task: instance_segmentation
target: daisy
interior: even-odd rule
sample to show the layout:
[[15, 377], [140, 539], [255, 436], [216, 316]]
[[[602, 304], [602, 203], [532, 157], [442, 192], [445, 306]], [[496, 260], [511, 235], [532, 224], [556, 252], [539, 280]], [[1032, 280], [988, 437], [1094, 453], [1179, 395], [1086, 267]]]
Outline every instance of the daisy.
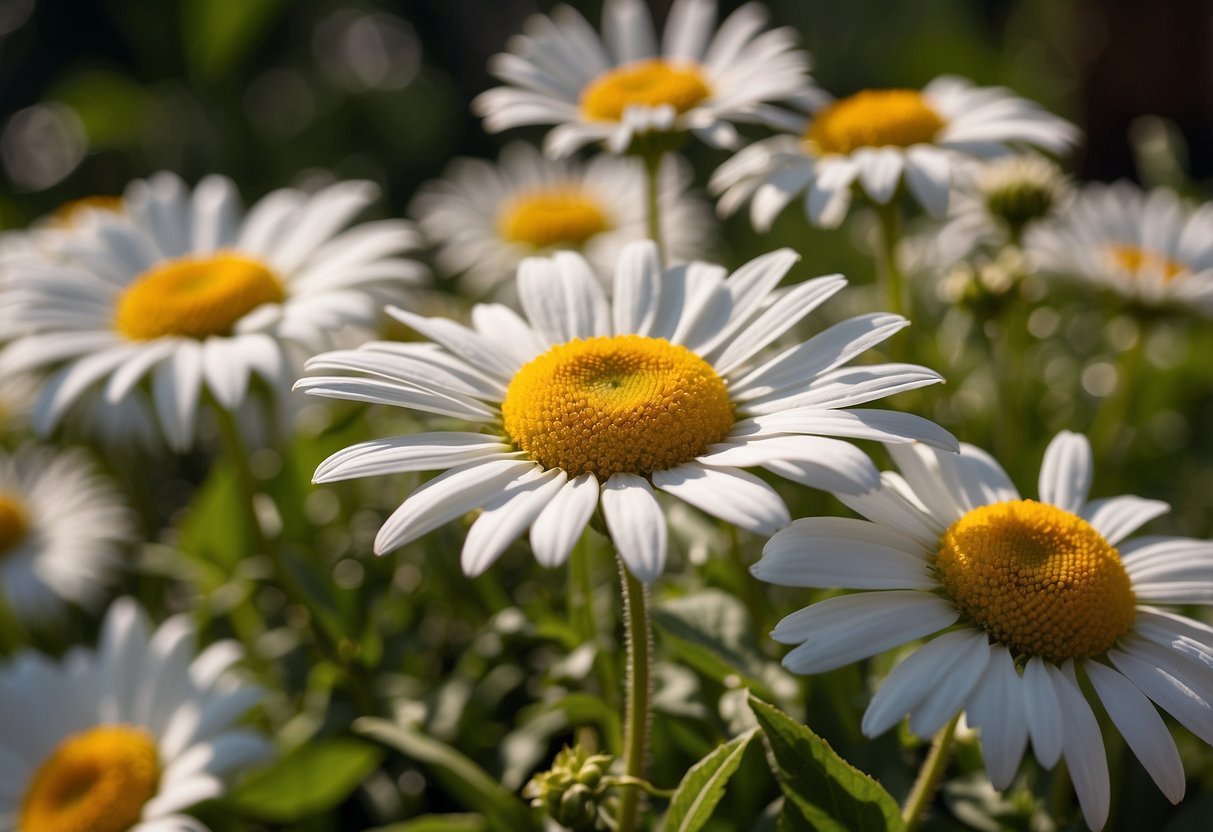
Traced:
[[[579, 250], [601, 276], [611, 275], [620, 248], [627, 242], [647, 237], [646, 219], [636, 208], [645, 204], [645, 175], [635, 160], [599, 155], [585, 164], [572, 160], [549, 160], [528, 144], [513, 144], [505, 148], [497, 165], [479, 159], [458, 159], [449, 166], [444, 179], [423, 187], [410, 208], [427, 237], [439, 243], [438, 262], [449, 274], [465, 273], [464, 283], [481, 293], [512, 275], [519, 262], [527, 256], [562, 250]], [[706, 247], [712, 224], [705, 204], [685, 194], [690, 177], [685, 166], [670, 158], [663, 168], [660, 211], [662, 238], [673, 261], [682, 261]]]
[[83, 452], [76, 450], [58, 452], [26, 444], [10, 455], [0, 449], [0, 587], [5, 603], [21, 621], [44, 622], [69, 602], [91, 607], [100, 601], [122, 564], [121, 550], [133, 537], [132, 517], [109, 480], [98, 475]]
[[894, 668], [874, 697], [861, 724], [866, 736], [880, 735], [909, 714], [910, 731], [926, 738], [964, 709], [969, 725], [979, 729], [989, 778], [997, 789], [1010, 785], [1029, 739], [1039, 762], [1049, 768], [1065, 757], [1088, 826], [1101, 829], [1109, 811], [1109, 779], [1100, 730], [1079, 681], [1085, 678], [1114, 724], [1163, 793], [1174, 803], [1184, 795], [1184, 775], [1176, 746], [1151, 700], [1206, 742], [1213, 743], [1213, 627], [1152, 605], [1213, 604], [1213, 542], [1162, 536], [1127, 537], [1138, 527], [1170, 509], [1166, 503], [1129, 496], [1087, 500], [1093, 478], [1090, 445], [1084, 436], [1062, 431], [1047, 448], [1039, 476], [1039, 501], [1023, 499], [997, 461], [975, 447], [963, 444], [959, 455], [942, 454], [921, 446], [890, 446], [902, 474], [884, 473], [881, 487], [861, 496], [839, 494], [841, 500], [868, 519], [816, 518], [798, 520], [771, 538], [753, 572], [762, 581], [798, 587], [839, 587], [864, 591], [823, 600], [785, 618], [772, 633], [776, 641], [797, 645], [784, 659], [785, 666], [798, 673], [825, 672], [921, 638], [935, 636]]
[[1192, 310], [1206, 317], [1213, 317], [1213, 203], [1194, 207], [1169, 189], [1156, 189], [1147, 193], [1128, 183], [1120, 182], [1112, 185], [1092, 184], [1081, 189], [1067, 212], [1055, 222], [1036, 225], [1027, 235], [1026, 247], [1043, 271], [1086, 283], [1143, 307]]
[[0, 669], [0, 698], [7, 705], [0, 713], [0, 829], [24, 832], [162, 832], [207, 829], [182, 811], [224, 793], [223, 775], [267, 757], [268, 745], [259, 734], [232, 724], [261, 698], [261, 691], [226, 672], [241, 652], [234, 642], [220, 642], [195, 655], [193, 625], [183, 617], [171, 618], [151, 633], [145, 614], [131, 599], [119, 599], [106, 615], [97, 651], [76, 650], [58, 664], [38, 654], [24, 653]]
[[731, 123], [777, 120], [779, 114], [766, 102], [815, 100], [816, 92], [810, 85], [807, 54], [794, 48], [797, 36], [789, 27], [760, 33], [766, 14], [758, 4], [747, 4], [729, 16], [713, 35], [716, 6], [711, 0], [678, 0], [673, 4], [660, 46], [648, 11], [640, 0], [606, 0], [601, 38], [580, 14], [568, 6], [558, 7], [551, 18], [533, 15], [526, 24], [526, 34], [511, 39], [508, 52], [493, 57], [489, 72], [509, 85], [489, 90], [474, 100], [473, 107], [491, 133], [528, 124], [557, 124], [547, 137], [544, 150], [551, 156], [562, 157], [589, 143], [604, 142], [612, 153], [627, 153], [636, 138], [651, 134], [692, 133], [714, 147], [732, 147], [739, 139]]
[[290, 188], [268, 194], [242, 219], [234, 184], [226, 177], [208, 176], [190, 193], [178, 176], [163, 173], [130, 184], [123, 198], [124, 216], [93, 211], [90, 222], [56, 239], [56, 256], [19, 264], [10, 270], [5, 290], [6, 315], [0, 319], [0, 341], [13, 340], [0, 356], [0, 369], [9, 373], [62, 364], [43, 392], [34, 415], [35, 428], [46, 434], [85, 392], [103, 383], [106, 399], [120, 402], [148, 375], [158, 422], [173, 449], [186, 449], [193, 440], [196, 410], [204, 387], [224, 409], [232, 410], [243, 400], [252, 375], [260, 376], [273, 389], [283, 389], [304, 355], [332, 345], [331, 333], [346, 325], [366, 325], [374, 319], [381, 293], [419, 280], [422, 267], [396, 255], [415, 244], [415, 235], [403, 221], [386, 220], [340, 231], [377, 193], [371, 182], [342, 182], [310, 195]]
[[382, 555], [475, 508], [484, 509], [469, 531], [461, 556], [466, 574], [481, 574], [527, 527], [537, 560], [548, 567], [562, 563], [598, 506], [618, 552], [637, 577], [649, 582], [663, 572], [668, 528], [655, 488], [748, 531], [768, 535], [788, 522], [788, 511], [775, 490], [743, 467], [762, 467], [805, 485], [859, 492], [875, 484], [876, 470], [864, 453], [835, 436], [904, 443], [916, 439], [955, 448], [952, 437], [929, 421], [901, 412], [844, 408], [942, 380], [931, 370], [901, 363], [843, 367], [848, 360], [909, 323], [899, 316], [876, 313], [853, 318], [771, 356], [765, 348], [846, 284], [840, 275], [817, 278], [781, 291], [775, 288], [798, 257], [787, 248], [761, 257], [732, 273], [704, 262], [661, 270], [655, 245], [645, 240], [625, 247], [615, 274], [613, 301], [608, 301], [585, 259], [572, 251], [522, 262], [517, 279], [524, 318], [502, 305], [477, 305], [471, 327], [389, 308], [390, 315], [437, 343], [370, 343], [360, 350], [327, 353], [308, 361], [308, 370], [358, 373], [304, 378], [296, 386], [316, 395], [400, 406], [470, 422], [470, 432], [442, 431], [374, 440], [340, 451], [318, 466], [314, 481], [326, 482], [370, 475], [448, 469], [412, 494], [382, 526], [373, 548]]
[[1061, 154], [1079, 138], [1076, 127], [1002, 88], [978, 87], [961, 78], [946, 76], [935, 79], [923, 89], [869, 89], [836, 101], [807, 117], [795, 135], [781, 135], [754, 143], [736, 154], [714, 173], [709, 189], [721, 195], [717, 210], [727, 217], [749, 200], [753, 226], [764, 233], [789, 202], [803, 191], [805, 211], [814, 224], [828, 228], [838, 226], [848, 212], [854, 189], [879, 206], [891, 203], [903, 185], [932, 216], [942, 216], [947, 208], [951, 178], [957, 167], [977, 159], [995, 158], [1025, 146]]

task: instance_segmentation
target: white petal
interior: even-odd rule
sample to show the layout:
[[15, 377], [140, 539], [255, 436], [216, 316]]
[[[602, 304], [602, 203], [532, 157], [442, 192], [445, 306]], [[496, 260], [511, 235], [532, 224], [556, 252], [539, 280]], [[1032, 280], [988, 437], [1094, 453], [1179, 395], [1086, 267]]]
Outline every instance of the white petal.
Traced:
[[612, 304], [614, 333], [619, 334], [635, 333], [642, 335], [648, 335], [656, 319], [661, 288], [662, 270], [655, 244], [646, 240], [629, 243], [621, 252], [616, 267]]
[[1207, 743], [1213, 744], [1213, 703], [1183, 680], [1145, 659], [1126, 651], [1112, 650], [1107, 654], [1114, 666], [1152, 700], [1169, 713], [1179, 722]]
[[713, 445], [697, 461], [710, 466], [747, 467], [762, 466], [793, 481], [831, 492], [860, 493], [876, 487], [879, 482], [879, 474], [869, 457], [852, 444], [832, 438], [800, 435], [757, 436], [734, 439], [726, 437], [725, 443]]
[[319, 464], [313, 477], [313, 482], [320, 483], [393, 473], [434, 470], [458, 466], [475, 459], [502, 458], [513, 451], [511, 446], [494, 437], [483, 434], [442, 431], [376, 439], [349, 446], [335, 453]]
[[376, 554], [384, 554], [413, 540], [465, 513], [481, 506], [508, 485], [536, 467], [530, 460], [492, 460], [487, 462], [474, 462], [445, 472], [419, 488], [397, 508], [380, 529], [375, 539], [374, 550]]
[[748, 422], [764, 433], [804, 433], [874, 440], [892, 444], [918, 442], [954, 452], [959, 446], [954, 436], [934, 423], [913, 414], [875, 409], [834, 410], [815, 408], [797, 408], [782, 412], [752, 417], [737, 424], [734, 432], [740, 435]]
[[864, 190], [873, 201], [882, 205], [888, 203], [896, 191], [904, 166], [904, 160], [900, 151], [886, 147], [862, 152], [864, 157], [859, 166], [859, 178]]
[[520, 302], [528, 320], [535, 329], [552, 344], [565, 343], [572, 340], [606, 334], [609, 326], [608, 306], [601, 286], [585, 259], [574, 252], [559, 252], [552, 258], [528, 258], [519, 265], [517, 282]]
[[642, 477], [633, 474], [619, 473], [610, 477], [601, 487], [601, 505], [608, 530], [615, 548], [632, 573], [642, 582], [650, 583], [660, 576], [664, 569], [668, 545], [667, 527], [663, 512], [649, 483]]
[[1056, 692], [1048, 674], [1045, 661], [1037, 656], [1027, 662], [1022, 678], [1023, 708], [1028, 730], [1037, 759], [1046, 768], [1052, 768], [1060, 758], [1063, 748], [1063, 716]]
[[568, 481], [550, 501], [532, 524], [530, 534], [531, 546], [537, 561], [543, 566], [551, 568], [559, 565], [565, 561], [584, 530], [598, 504], [599, 486], [593, 474], [586, 473]]
[[915, 146], [907, 150], [907, 162], [905, 168], [905, 177], [910, 190], [930, 215], [936, 217], [942, 217], [947, 209], [950, 190], [950, 165], [946, 154], [934, 148]]
[[1182, 763], [1173, 738], [1152, 703], [1138, 688], [1118, 672], [1096, 661], [1085, 661], [1083, 665], [1095, 690], [1113, 722], [1150, 776], [1171, 802], [1176, 805], [1183, 798], [1186, 784]]
[[1092, 453], [1090, 443], [1084, 435], [1061, 430], [1046, 449], [1040, 472], [1038, 488], [1041, 500], [1073, 513], [1079, 513], [1087, 499], [1093, 476]]
[[1170, 511], [1170, 505], [1166, 502], [1128, 495], [1092, 501], [1084, 505], [1080, 515], [1107, 539], [1108, 543], [1114, 545], [1151, 520]]
[[760, 580], [785, 586], [862, 589], [935, 589], [939, 584], [927, 567], [927, 549], [909, 540], [900, 532], [861, 520], [832, 517], [800, 518], [774, 535], [764, 547], [761, 560], [751, 566], [751, 573]]
[[787, 331], [791, 327], [846, 285], [846, 279], [840, 275], [829, 275], [801, 283], [779, 297], [773, 305], [751, 324], [726, 343], [723, 350], [713, 362], [718, 374], [728, 374]]
[[1087, 824], [1093, 830], [1101, 830], [1107, 821], [1110, 805], [1110, 785], [1105, 750], [1097, 721], [1089, 704], [1075, 683], [1053, 665], [1047, 665], [1047, 670], [1054, 686], [1065, 727], [1063, 737], [1065, 759]]
[[202, 363], [201, 347], [195, 342], [187, 339], [178, 339], [177, 347], [173, 354], [156, 367], [153, 377], [153, 396], [158, 418], [167, 442], [174, 450], [183, 451], [191, 445], [201, 385]]
[[652, 472], [652, 481], [654, 486], [708, 513], [740, 528], [762, 535], [770, 535], [790, 522], [790, 516], [783, 500], [773, 488], [753, 474], [733, 468], [713, 468], [692, 462], [671, 469]]
[[558, 468], [540, 472], [537, 468], [534, 475], [510, 485], [502, 493], [485, 504], [484, 509], [468, 531], [461, 554], [461, 563], [465, 574], [474, 577], [484, 572], [514, 540], [521, 536], [567, 481], [567, 474]]
[[1028, 737], [1023, 709], [1022, 683], [1008, 649], [995, 647], [991, 651], [991, 657], [982, 678], [972, 692], [967, 707], [967, 720], [970, 725], [979, 729], [983, 754], [989, 779], [996, 789], [1005, 789], [1011, 784], [1025, 750]]
[[770, 634], [772, 638], [782, 643], [800, 644], [784, 657], [783, 664], [791, 671], [804, 674], [826, 672], [947, 628], [958, 619], [959, 614], [953, 604], [932, 594], [914, 590], [859, 593], [826, 599], [785, 617]]
[[1019, 493], [1001, 465], [985, 451], [972, 445], [962, 444], [960, 455], [938, 454], [936, 458], [946, 487], [963, 511], [994, 503], [1019, 499]]

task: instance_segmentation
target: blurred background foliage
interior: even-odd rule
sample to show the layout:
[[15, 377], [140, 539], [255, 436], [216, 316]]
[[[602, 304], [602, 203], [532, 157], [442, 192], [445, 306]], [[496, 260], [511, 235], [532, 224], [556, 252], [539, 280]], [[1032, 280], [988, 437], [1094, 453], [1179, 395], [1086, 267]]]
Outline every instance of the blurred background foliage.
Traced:
[[[480, 811], [433, 829], [495, 829], [522, 806], [513, 795], [579, 725], [594, 725], [609, 743], [618, 723], [618, 604], [610, 555], [600, 537], [586, 537], [582, 576], [538, 569], [518, 550], [473, 581], [459, 573], [457, 553], [464, 528], [454, 524], [385, 559], [368, 555], [379, 521], [420, 479], [313, 489], [306, 481], [317, 460], [356, 440], [400, 431], [399, 416], [350, 407], [333, 410], [291, 447], [255, 451], [251, 467], [274, 505], [303, 507], [274, 517], [297, 584], [290, 596], [268, 582], [265, 559], [239, 557], [245, 536], [230, 467], [195, 456], [147, 469], [145, 517], [173, 515], [174, 531], [146, 545], [131, 589], [154, 609], [192, 607], [210, 635], [238, 635], [273, 695], [264, 716], [284, 747], [302, 754], [200, 815], [215, 829], [354, 829], [424, 813]], [[506, 140], [541, 138], [542, 128], [488, 137], [468, 110], [469, 100], [493, 84], [484, 66], [529, 15], [554, 4], [503, 0], [415, 0], [393, 3], [328, 0], [2, 0], [0, 18], [0, 228], [21, 228], [73, 198], [119, 193], [128, 181], [167, 168], [192, 181], [215, 171], [235, 178], [248, 202], [277, 187], [342, 178], [369, 178], [383, 187], [382, 215], [402, 215], [417, 187], [457, 155], [493, 157]], [[918, 86], [945, 72], [1008, 87], [1083, 126], [1088, 138], [1070, 167], [1081, 178], [1167, 184], [1204, 199], [1213, 169], [1213, 28], [1206, 0], [958, 0], [811, 2], [771, 0], [771, 20], [799, 30], [820, 85], [839, 97], [864, 87]], [[744, 571], [763, 541], [733, 539], [733, 556], [702, 557], [721, 529], [694, 517], [703, 536], [678, 542], [684, 559], [663, 582], [656, 613], [660, 653], [655, 783], [670, 786], [694, 762], [745, 724], [745, 686], [803, 716], [845, 756], [899, 796], [907, 790], [918, 748], [903, 735], [863, 741], [857, 727], [868, 674], [884, 673], [895, 656], [803, 681], [784, 673], [766, 633], [780, 615], [804, 604], [806, 593], [760, 587]], [[1059, 428], [1086, 430], [1115, 384], [1116, 359], [1139, 337], [1133, 320], [1071, 289], [1027, 299], [1018, 414], [999, 409], [976, 313], [943, 308], [929, 283], [917, 288], [936, 320], [914, 321], [919, 355], [949, 378], [949, 385], [899, 396], [895, 405], [936, 419], [966, 440], [992, 448], [1002, 420], [1015, 419], [1018, 439], [1001, 457], [1024, 491], [1032, 494], [1042, 448]], [[1103, 471], [1095, 497], [1124, 490], [1169, 500], [1176, 511], [1152, 527], [1158, 532], [1213, 536], [1213, 333], [1208, 323], [1172, 319], [1150, 335], [1147, 379], [1131, 406], [1136, 432], [1116, 471]], [[792, 279], [841, 270], [857, 287], [814, 324], [877, 308], [862, 215], [841, 233], [816, 230], [791, 209], [762, 237], [741, 216], [725, 223], [716, 257], [732, 265], [784, 244], [806, 255]], [[1008, 799], [982, 791], [976, 745], [961, 748], [959, 779], [944, 794], [956, 817], [1004, 817], [1007, 828], [1040, 829], [1050, 782], [1032, 767]], [[1208, 818], [1213, 771], [1190, 736], [1182, 736], [1189, 775], [1207, 785], [1173, 811], [1127, 754], [1116, 829], [1144, 829], [1167, 811], [1176, 832]], [[756, 745], [748, 752], [714, 829], [738, 829], [778, 795]], [[379, 713], [426, 730], [378, 738], [406, 753], [384, 762], [379, 747], [347, 735], [358, 713]], [[793, 516], [842, 511], [830, 498], [797, 490]], [[727, 153], [688, 146], [699, 188]], [[62, 649], [81, 636], [66, 624], [46, 645]], [[476, 780], [476, 760], [508, 791]], [[573, 2], [596, 24], [601, 3]], [[660, 21], [670, 4], [653, 0]], [[576, 586], [603, 588], [583, 598]]]

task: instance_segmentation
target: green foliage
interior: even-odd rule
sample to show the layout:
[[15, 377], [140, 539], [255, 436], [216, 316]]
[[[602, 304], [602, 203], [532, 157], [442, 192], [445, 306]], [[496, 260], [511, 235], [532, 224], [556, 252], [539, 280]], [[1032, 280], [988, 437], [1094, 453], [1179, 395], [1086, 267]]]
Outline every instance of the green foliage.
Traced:
[[754, 728], [715, 749], [700, 761], [690, 768], [675, 792], [664, 820], [663, 832], [697, 832], [706, 824], [723, 795], [728, 782], [736, 772], [751, 741], [760, 729]]
[[217, 81], [228, 75], [256, 44], [256, 40], [273, 22], [282, 9], [285, 0], [241, 0], [235, 3], [228, 0], [187, 0], [181, 5], [182, 37], [191, 70], [200, 80]]
[[337, 737], [305, 744], [270, 767], [251, 776], [225, 798], [227, 805], [237, 812], [259, 820], [290, 824], [331, 810], [344, 800], [380, 763], [384, 755], [383, 750], [369, 743], [349, 737]]
[[[786, 799], [785, 812], [791, 807], [788, 829], [810, 828], [824, 832], [897, 832], [904, 828], [897, 803], [875, 780], [852, 766], [811, 730], [765, 702], [751, 696], [750, 705], [769, 743], [777, 764], [777, 774]], [[809, 826], [798, 826], [796, 822], [807, 822]]]

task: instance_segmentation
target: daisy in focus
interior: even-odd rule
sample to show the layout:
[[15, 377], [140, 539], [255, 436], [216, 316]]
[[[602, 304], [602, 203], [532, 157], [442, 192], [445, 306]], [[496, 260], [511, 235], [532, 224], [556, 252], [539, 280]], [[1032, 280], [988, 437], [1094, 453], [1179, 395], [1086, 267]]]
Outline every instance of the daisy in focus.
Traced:
[[340, 182], [312, 194], [286, 188], [265, 196], [243, 218], [234, 184], [227, 177], [208, 176], [191, 193], [177, 176], [165, 172], [130, 184], [123, 198], [124, 214], [93, 211], [89, 222], [55, 238], [55, 252], [37, 261], [23, 260], [9, 270], [4, 290], [5, 315], [0, 320], [0, 341], [12, 341], [0, 356], [0, 368], [7, 373], [57, 367], [33, 413], [36, 430], [48, 433], [86, 392], [101, 386], [108, 402], [122, 401], [147, 376], [159, 426], [171, 448], [186, 449], [194, 439], [196, 415], [204, 388], [224, 410], [233, 410], [243, 401], [253, 375], [262, 378], [272, 392], [284, 390], [302, 357], [333, 344], [332, 335], [346, 326], [366, 326], [374, 320], [380, 302], [422, 279], [423, 268], [399, 255], [418, 241], [406, 222], [391, 219], [342, 230], [377, 194], [369, 182]]
[[[646, 219], [636, 208], [645, 204], [644, 173], [635, 160], [598, 155], [585, 164], [572, 160], [549, 160], [528, 144], [511, 144], [504, 149], [497, 165], [479, 159], [458, 159], [449, 166], [444, 179], [424, 186], [413, 202], [410, 211], [428, 238], [442, 242], [436, 258], [443, 269], [452, 274], [464, 273], [463, 285], [480, 294], [511, 276], [524, 257], [567, 249], [581, 252], [601, 276], [610, 276], [622, 245], [646, 237]], [[662, 238], [672, 261], [683, 261], [707, 246], [713, 227], [706, 205], [686, 194], [690, 173], [674, 159], [667, 159], [661, 176], [660, 211]]]
[[1110, 185], [1092, 184], [1084, 186], [1064, 215], [1054, 222], [1036, 225], [1027, 237], [1026, 248], [1042, 271], [1090, 285], [1113, 294], [1136, 306], [1190, 311], [1213, 318], [1213, 203], [1195, 207], [1167, 188], [1145, 192], [1125, 181]]
[[554, 124], [544, 143], [548, 155], [564, 157], [586, 144], [604, 143], [611, 153], [628, 153], [637, 137], [690, 133], [715, 147], [734, 147], [739, 139], [731, 122], [777, 121], [781, 115], [768, 102], [789, 101], [804, 104], [818, 99], [808, 76], [808, 54], [795, 48], [797, 34], [787, 27], [761, 33], [767, 17], [760, 6], [751, 2], [734, 12], [713, 32], [717, 5], [711, 0], [675, 0], [660, 45], [648, 10], [641, 0], [606, 0], [601, 37], [574, 8], [559, 6], [551, 17], [533, 16], [526, 23], [526, 33], [510, 40], [509, 51], [493, 57], [488, 70], [507, 85], [482, 93], [472, 104], [490, 133], [530, 124]]
[[222, 776], [268, 757], [269, 745], [260, 735], [232, 723], [261, 699], [261, 691], [226, 672], [241, 653], [235, 642], [221, 642], [195, 655], [193, 626], [183, 616], [168, 620], [152, 633], [143, 611], [130, 599], [119, 599], [106, 614], [98, 650], [72, 652], [60, 664], [29, 651], [0, 667], [0, 695], [6, 706], [0, 714], [0, 829], [24, 832], [159, 832], [207, 829], [183, 811], [200, 802], [220, 796], [226, 790]]
[[667, 555], [667, 522], [655, 491], [664, 492], [747, 531], [768, 535], [788, 522], [787, 506], [772, 487], [742, 468], [759, 467], [806, 485], [859, 493], [875, 484], [877, 473], [866, 455], [839, 437], [895, 442], [923, 441], [955, 449], [955, 439], [930, 421], [901, 412], [848, 407], [942, 380], [933, 370], [905, 364], [842, 365], [909, 323], [897, 315], [874, 313], [840, 323], [807, 340], [772, 354], [766, 348], [846, 284], [840, 275], [821, 277], [779, 291], [776, 287], [798, 257], [787, 249], [761, 256], [727, 276], [724, 268], [699, 262], [662, 270], [655, 245], [646, 241], [630, 244], [621, 254], [610, 302], [585, 259], [571, 251], [524, 261], [518, 271], [518, 294], [525, 317], [501, 305], [477, 305], [472, 312], [472, 327], [389, 308], [389, 313], [435, 343], [376, 343], [314, 357], [307, 365], [311, 372], [337, 371], [354, 375], [304, 377], [295, 387], [314, 395], [399, 406], [468, 422], [468, 432], [442, 431], [374, 440], [341, 450], [320, 465], [313, 479], [318, 482], [414, 471], [446, 470], [413, 493], [383, 525], [373, 548], [382, 555], [476, 508], [484, 508], [466, 536], [461, 562], [467, 575], [479, 575], [528, 527], [534, 554], [546, 567], [562, 563], [598, 507], [621, 558], [639, 579], [650, 582], [662, 573]]
[[11, 455], [0, 449], [0, 587], [4, 603], [19, 620], [34, 623], [46, 622], [70, 602], [91, 608], [100, 601], [122, 565], [121, 549], [132, 540], [134, 531], [131, 515], [111, 481], [99, 475], [81, 451], [56, 452], [26, 444]]
[[1175, 804], [1184, 797], [1185, 779], [1176, 745], [1154, 704], [1206, 742], [1213, 743], [1213, 627], [1153, 605], [1213, 604], [1213, 542], [1162, 536], [1129, 537], [1137, 528], [1170, 509], [1164, 502], [1129, 496], [1087, 500], [1093, 477], [1090, 443], [1082, 436], [1064, 431], [1048, 445], [1039, 475], [1039, 500], [1023, 499], [999, 464], [976, 447], [964, 445], [957, 456], [918, 446], [890, 446], [902, 474], [884, 473], [881, 488], [860, 496], [838, 494], [841, 500], [868, 520], [826, 517], [797, 520], [772, 538], [752, 570], [759, 579], [780, 585], [864, 590], [818, 602], [783, 619], [771, 634], [779, 642], [796, 645], [784, 658], [785, 666], [797, 673], [822, 673], [922, 638], [932, 638], [895, 667], [872, 699], [861, 726], [871, 738], [895, 726], [908, 713], [912, 733], [928, 738], [962, 711], [980, 734], [989, 779], [999, 790], [1010, 785], [1030, 739], [1037, 760], [1048, 769], [1065, 758], [1087, 825], [1100, 830], [1108, 818], [1110, 792], [1107, 762], [1096, 716], [1079, 683], [1085, 678], [1124, 739], [1163, 793]]
[[816, 226], [837, 227], [845, 218], [856, 190], [877, 206], [891, 203], [903, 187], [933, 216], [942, 216], [947, 209], [952, 179], [958, 167], [979, 159], [991, 159], [1030, 147], [1061, 155], [1073, 146], [1079, 134], [1073, 125], [1003, 88], [975, 86], [965, 79], [943, 75], [921, 89], [869, 89], [831, 103], [805, 119], [798, 134], [777, 136], [749, 145], [715, 171], [709, 188], [720, 195], [717, 211], [727, 217], [749, 201], [752, 225], [763, 233], [794, 198], [803, 193], [805, 213]]

